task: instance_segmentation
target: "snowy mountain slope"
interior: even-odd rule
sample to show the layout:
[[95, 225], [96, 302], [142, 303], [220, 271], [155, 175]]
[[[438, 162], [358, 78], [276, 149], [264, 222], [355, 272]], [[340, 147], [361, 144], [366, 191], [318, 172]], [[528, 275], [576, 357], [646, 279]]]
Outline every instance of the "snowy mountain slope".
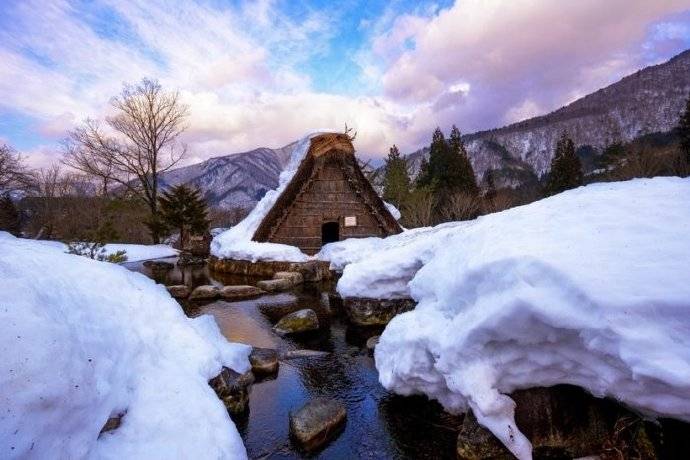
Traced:
[[295, 143], [277, 149], [259, 148], [250, 151], [212, 158], [203, 162], [169, 171], [162, 175], [162, 183], [163, 187], [187, 183], [197, 186], [202, 190], [211, 205], [229, 208], [234, 207], [253, 207], [260, 198], [269, 190], [275, 189], [278, 185], [278, 176], [288, 162]]
[[505, 395], [519, 389], [567, 383], [583, 387], [596, 396], [611, 396], [651, 417], [664, 416], [690, 421], [690, 287], [687, 270], [690, 259], [690, 178], [669, 177], [587, 185], [534, 203], [469, 221], [410, 231], [383, 239], [350, 240], [327, 245], [317, 257], [330, 260], [333, 267], [345, 268], [336, 288], [343, 297], [389, 298], [409, 295], [419, 302], [415, 310], [395, 317], [386, 328], [374, 353], [382, 385], [400, 394], [422, 393], [440, 401], [450, 411], [463, 412], [471, 408], [479, 422], [491, 430], [519, 459], [531, 459], [531, 447], [514, 422], [514, 402]]
[[[249, 367], [249, 346], [227, 343], [210, 315], [189, 319], [161, 284], [119, 266], [64, 253], [62, 247], [13, 237], [0, 231], [0, 360], [0, 406], [0, 458], [121, 458], [144, 459], [195, 458], [246, 458], [246, 453], [240, 437], [223, 404], [208, 385], [208, 380], [219, 374], [222, 364], [244, 373]], [[101, 435], [101, 430], [108, 418], [122, 414], [121, 426]]]
[[[674, 128], [690, 92], [690, 49], [662, 64], [645, 68], [611, 85], [577, 100], [551, 113], [496, 129], [465, 135], [464, 140], [478, 178], [482, 179], [487, 169], [498, 169], [499, 173], [495, 176], [499, 186], [515, 186], [534, 179], [548, 170], [557, 139], [564, 130], [571, 136], [578, 147], [588, 145], [600, 151], [615, 141], [628, 142], [642, 135], [658, 132], [668, 132]], [[407, 155], [411, 171], [416, 176], [423, 157], [428, 157], [428, 146]]]
[[[632, 140], [640, 135], [671, 130], [677, 122], [684, 103], [690, 93], [690, 49], [665, 63], [643, 69], [613, 84], [546, 115], [530, 119], [501, 128], [463, 136], [477, 176], [481, 180], [488, 169], [498, 170], [495, 178], [498, 186], [515, 186], [532, 181], [548, 170], [557, 138], [565, 129], [578, 146], [589, 145], [600, 150], [611, 142]], [[227, 207], [239, 206], [252, 207], [267, 191], [277, 188], [280, 171], [285, 167], [295, 142], [279, 149], [259, 148], [251, 151], [212, 158], [204, 162], [170, 171], [163, 176], [164, 184], [173, 185], [185, 182], [200, 186], [212, 205]], [[412, 174], [416, 176], [423, 157], [428, 155], [428, 148], [424, 148], [408, 155]], [[378, 182], [382, 181], [382, 168], [378, 168]]]

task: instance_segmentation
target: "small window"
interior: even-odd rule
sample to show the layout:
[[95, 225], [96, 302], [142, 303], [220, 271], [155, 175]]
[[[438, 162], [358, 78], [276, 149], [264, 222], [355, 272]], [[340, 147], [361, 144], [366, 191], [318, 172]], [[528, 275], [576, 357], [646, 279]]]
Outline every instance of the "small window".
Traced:
[[327, 222], [322, 225], [322, 246], [329, 243], [336, 242], [340, 240], [339, 235], [339, 222]]

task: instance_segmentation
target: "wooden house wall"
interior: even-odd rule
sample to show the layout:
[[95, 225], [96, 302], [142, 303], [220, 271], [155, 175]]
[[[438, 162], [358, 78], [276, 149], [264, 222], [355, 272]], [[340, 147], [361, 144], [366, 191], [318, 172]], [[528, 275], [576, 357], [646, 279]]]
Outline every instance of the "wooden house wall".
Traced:
[[[334, 160], [328, 160], [317, 176], [303, 193], [299, 195], [293, 204], [288, 215], [274, 234], [270, 241], [299, 247], [304, 253], [311, 254], [318, 252], [321, 247], [322, 223], [335, 221], [339, 222], [340, 240], [355, 237], [386, 236], [385, 232], [367, 206], [349, 183], [338, 162]], [[345, 227], [343, 219], [347, 216], [357, 216], [357, 225], [353, 227]]]

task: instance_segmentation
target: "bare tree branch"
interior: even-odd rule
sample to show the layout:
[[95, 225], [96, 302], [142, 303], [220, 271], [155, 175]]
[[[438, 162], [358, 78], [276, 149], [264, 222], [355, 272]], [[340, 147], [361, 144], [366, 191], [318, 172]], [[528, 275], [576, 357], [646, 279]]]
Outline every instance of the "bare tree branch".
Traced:
[[157, 81], [145, 79], [136, 85], [125, 85], [120, 95], [111, 99], [111, 104], [116, 110], [116, 115], [106, 118], [106, 124], [115, 134], [109, 136], [97, 121], [87, 119], [83, 125], [72, 131], [64, 146], [63, 164], [97, 178], [102, 182], [102, 193], [107, 194], [112, 184], [117, 184], [144, 201], [150, 210], [151, 237], [157, 243], [159, 235], [155, 229], [158, 218], [159, 175], [176, 165], [185, 155], [188, 149], [179, 142], [179, 137], [187, 127], [188, 107], [182, 103], [178, 92], [165, 92]]

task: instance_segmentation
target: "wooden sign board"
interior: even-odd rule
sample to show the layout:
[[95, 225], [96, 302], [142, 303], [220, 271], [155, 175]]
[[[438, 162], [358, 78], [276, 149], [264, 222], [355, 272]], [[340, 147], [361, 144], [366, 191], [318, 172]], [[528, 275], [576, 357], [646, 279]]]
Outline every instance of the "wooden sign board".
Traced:
[[357, 217], [355, 216], [346, 216], [344, 219], [344, 226], [347, 227], [353, 227], [357, 226]]

